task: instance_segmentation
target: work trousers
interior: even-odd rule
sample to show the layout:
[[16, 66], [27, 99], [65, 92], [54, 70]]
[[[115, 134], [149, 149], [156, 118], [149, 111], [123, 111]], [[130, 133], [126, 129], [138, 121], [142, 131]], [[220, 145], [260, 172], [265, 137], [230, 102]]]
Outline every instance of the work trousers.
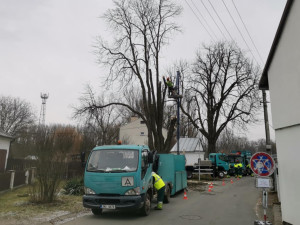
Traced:
[[159, 202], [163, 202], [164, 198], [165, 186], [161, 188], [162, 189], [157, 190], [157, 201]]

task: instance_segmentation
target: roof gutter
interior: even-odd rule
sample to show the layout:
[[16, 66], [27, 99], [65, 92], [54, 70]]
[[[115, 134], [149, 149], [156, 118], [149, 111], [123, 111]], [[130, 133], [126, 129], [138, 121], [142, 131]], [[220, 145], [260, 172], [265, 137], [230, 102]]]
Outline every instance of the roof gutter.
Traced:
[[269, 90], [268, 75], [269, 68], [274, 56], [279, 42], [285, 26], [292, 4], [294, 0], [287, 0], [287, 2], [282, 16], [276, 33], [266, 62], [259, 84], [259, 89], [262, 90]]

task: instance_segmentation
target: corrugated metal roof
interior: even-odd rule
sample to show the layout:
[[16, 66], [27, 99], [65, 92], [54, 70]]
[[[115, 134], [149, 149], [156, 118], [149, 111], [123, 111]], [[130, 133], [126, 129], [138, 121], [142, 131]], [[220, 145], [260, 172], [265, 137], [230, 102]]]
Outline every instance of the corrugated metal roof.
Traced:
[[13, 139], [13, 137], [6, 133], [2, 131], [0, 131], [0, 136]]
[[[182, 152], [182, 151], [189, 152], [199, 151], [201, 149], [196, 149], [199, 142], [200, 142], [199, 138], [180, 138], [179, 143], [179, 151]], [[171, 152], [176, 152], [177, 150], [177, 144], [175, 144], [171, 150]]]

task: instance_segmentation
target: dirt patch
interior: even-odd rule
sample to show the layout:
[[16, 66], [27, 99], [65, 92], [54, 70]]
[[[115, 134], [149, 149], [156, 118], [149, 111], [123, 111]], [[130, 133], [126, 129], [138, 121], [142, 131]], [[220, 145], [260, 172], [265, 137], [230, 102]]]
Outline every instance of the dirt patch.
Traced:
[[206, 191], [207, 187], [207, 182], [197, 181], [188, 181], [188, 187], [190, 190], [202, 192]]

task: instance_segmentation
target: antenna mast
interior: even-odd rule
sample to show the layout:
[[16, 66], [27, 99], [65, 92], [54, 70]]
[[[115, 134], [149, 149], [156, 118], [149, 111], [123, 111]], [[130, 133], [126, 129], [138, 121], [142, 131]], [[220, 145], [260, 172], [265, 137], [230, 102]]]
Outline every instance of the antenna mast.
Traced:
[[41, 110], [40, 112], [39, 125], [45, 125], [45, 121], [46, 107], [46, 100], [48, 99], [49, 95], [50, 94], [41, 93], [40, 98], [41, 96], [42, 101]]

